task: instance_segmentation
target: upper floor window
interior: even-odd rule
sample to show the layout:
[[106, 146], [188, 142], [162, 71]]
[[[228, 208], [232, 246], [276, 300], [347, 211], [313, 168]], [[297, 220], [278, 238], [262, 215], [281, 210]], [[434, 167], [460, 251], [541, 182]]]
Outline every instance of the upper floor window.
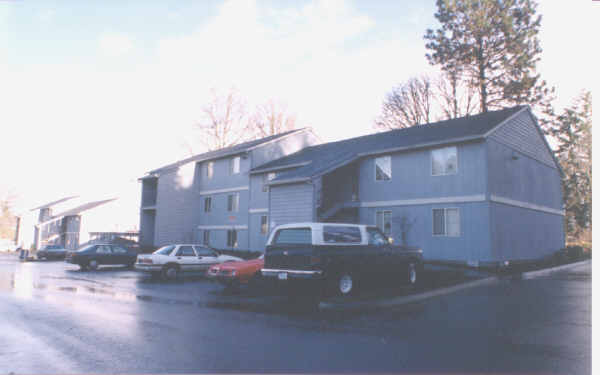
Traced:
[[453, 174], [457, 173], [458, 165], [457, 154], [457, 150], [456, 146], [452, 146], [433, 150], [431, 152], [431, 174], [435, 176], [440, 175], [444, 175]]
[[233, 212], [237, 212], [239, 209], [239, 193], [234, 193], [229, 195], [228, 196], [228, 211]]
[[375, 180], [380, 181], [391, 180], [392, 176], [391, 163], [391, 156], [382, 156], [384, 157], [379, 157], [375, 159]]
[[213, 175], [214, 163], [215, 162], [211, 161], [207, 163], [206, 175], [207, 179], [212, 179]]
[[263, 192], [267, 192], [268, 191], [268, 187], [267, 182], [271, 181], [272, 180], [276, 177], [276, 173], [272, 172], [270, 173], [263, 174], [263, 185], [262, 190]]
[[230, 175], [236, 174], [240, 173], [240, 156], [236, 156], [232, 158], [231, 157], [229, 166], [230, 171]]
[[204, 212], [211, 212], [212, 201], [211, 197], [205, 197], [204, 200]]
[[443, 208], [441, 209], [433, 209], [433, 236], [460, 236], [460, 223], [459, 208]]

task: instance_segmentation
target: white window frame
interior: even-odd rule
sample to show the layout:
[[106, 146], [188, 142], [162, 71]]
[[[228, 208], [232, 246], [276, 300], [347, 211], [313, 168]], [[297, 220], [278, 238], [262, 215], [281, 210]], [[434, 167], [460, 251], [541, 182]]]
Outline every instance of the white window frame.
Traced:
[[[380, 156], [375, 158], [374, 161], [374, 181], [378, 182], [382, 182], [391, 181], [393, 177], [392, 168], [392, 159], [391, 155], [383, 155], [385, 156]], [[389, 180], [378, 180], [377, 177], [377, 161], [378, 159], [382, 159], [384, 158], [389, 158], [390, 162], [390, 176]]]
[[[461, 227], [461, 216], [459, 207], [446, 207], [442, 208], [432, 208], [432, 237], [461, 237], [462, 232]], [[458, 235], [448, 235], [447, 228], [447, 210], [456, 210], [457, 214], [458, 224]], [[434, 231], [435, 219], [434, 214], [434, 210], [443, 210], [444, 220], [444, 234], [435, 234]]]
[[[227, 197], [227, 212], [239, 212], [240, 198], [240, 194], [236, 192], [237, 193], [228, 194]], [[235, 197], [230, 210], [229, 201], [229, 197], [231, 196]]]
[[[238, 232], [236, 229], [228, 229], [227, 232], [227, 247], [234, 248], [235, 248], [239, 247]], [[230, 233], [235, 233], [235, 242], [234, 244], [230, 244]]]
[[[430, 152], [430, 175], [435, 177], [436, 176], [442, 176], [453, 175], [458, 174], [459, 166], [458, 146], [448, 146], [434, 149], [433, 148]], [[433, 152], [441, 150], [448, 149], [450, 148], [454, 148], [456, 153], [456, 168], [455, 172], [451, 173], [447, 173], [444, 169], [444, 173], [436, 174], [433, 173]]]
[[203, 229], [203, 245], [210, 246], [210, 230], [205, 229], [204, 231]]
[[[376, 210], [375, 213], [375, 227], [376, 227], [380, 229], [383, 234], [389, 237], [393, 237], [393, 224], [392, 226], [393, 219], [393, 215], [392, 210]], [[389, 213], [390, 215], [390, 233], [388, 234], [385, 233], [385, 213]], [[378, 213], [382, 213], [383, 218], [382, 222], [383, 226], [383, 229], [378, 227], [377, 222], [377, 215]]]
[[[239, 174], [241, 169], [241, 157], [239, 156], [233, 156], [229, 161], [229, 167], [230, 175], [232, 175]], [[237, 169], [236, 171], [236, 167], [237, 165]]]
[[[269, 225], [268, 220], [268, 215], [261, 215], [260, 218], [260, 234], [264, 235], [268, 234]], [[266, 221], [264, 225], [263, 225], [262, 221], [264, 217]]]
[[214, 175], [214, 161], [209, 161], [208, 163], [207, 161], [206, 172], [206, 176], [208, 180], [212, 179]]

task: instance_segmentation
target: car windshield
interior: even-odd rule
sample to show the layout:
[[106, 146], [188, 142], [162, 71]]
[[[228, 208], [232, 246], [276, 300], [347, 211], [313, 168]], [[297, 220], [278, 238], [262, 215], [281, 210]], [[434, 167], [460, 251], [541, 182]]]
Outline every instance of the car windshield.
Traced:
[[95, 245], [87, 245], [78, 250], [78, 252], [84, 252], [89, 250], [93, 248], [94, 248]]
[[43, 249], [48, 250], [54, 250], [61, 249], [61, 246], [57, 245], [48, 245]]
[[168, 246], [164, 246], [154, 252], [153, 254], [168, 255], [172, 252], [175, 247], [176, 246], [170, 245], [166, 245]]

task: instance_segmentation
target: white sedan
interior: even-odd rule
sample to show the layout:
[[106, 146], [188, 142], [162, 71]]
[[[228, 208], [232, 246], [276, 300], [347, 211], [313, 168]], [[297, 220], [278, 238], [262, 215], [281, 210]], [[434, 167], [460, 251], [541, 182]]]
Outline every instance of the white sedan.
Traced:
[[222, 255], [211, 249], [200, 245], [176, 244], [164, 246], [151, 254], [142, 254], [138, 255], [135, 265], [135, 269], [154, 274], [161, 274], [164, 279], [175, 279], [179, 276], [181, 272], [206, 272], [210, 266], [226, 262], [241, 261], [244, 259], [227, 255]]

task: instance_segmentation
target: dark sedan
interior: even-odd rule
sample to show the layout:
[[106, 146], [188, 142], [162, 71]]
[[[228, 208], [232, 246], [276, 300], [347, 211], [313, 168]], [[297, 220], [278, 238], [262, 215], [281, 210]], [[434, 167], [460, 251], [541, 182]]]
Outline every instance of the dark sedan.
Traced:
[[64, 259], [66, 255], [67, 251], [63, 246], [59, 245], [47, 245], [41, 249], [36, 252], [36, 256], [38, 260], [44, 259], [48, 260], [55, 259]]
[[119, 245], [107, 244], [91, 244], [83, 247], [75, 252], [70, 252], [66, 254], [65, 262], [79, 265], [82, 270], [88, 269], [95, 270], [101, 265], [125, 265], [130, 268], [134, 266], [138, 254], [135, 251]]

